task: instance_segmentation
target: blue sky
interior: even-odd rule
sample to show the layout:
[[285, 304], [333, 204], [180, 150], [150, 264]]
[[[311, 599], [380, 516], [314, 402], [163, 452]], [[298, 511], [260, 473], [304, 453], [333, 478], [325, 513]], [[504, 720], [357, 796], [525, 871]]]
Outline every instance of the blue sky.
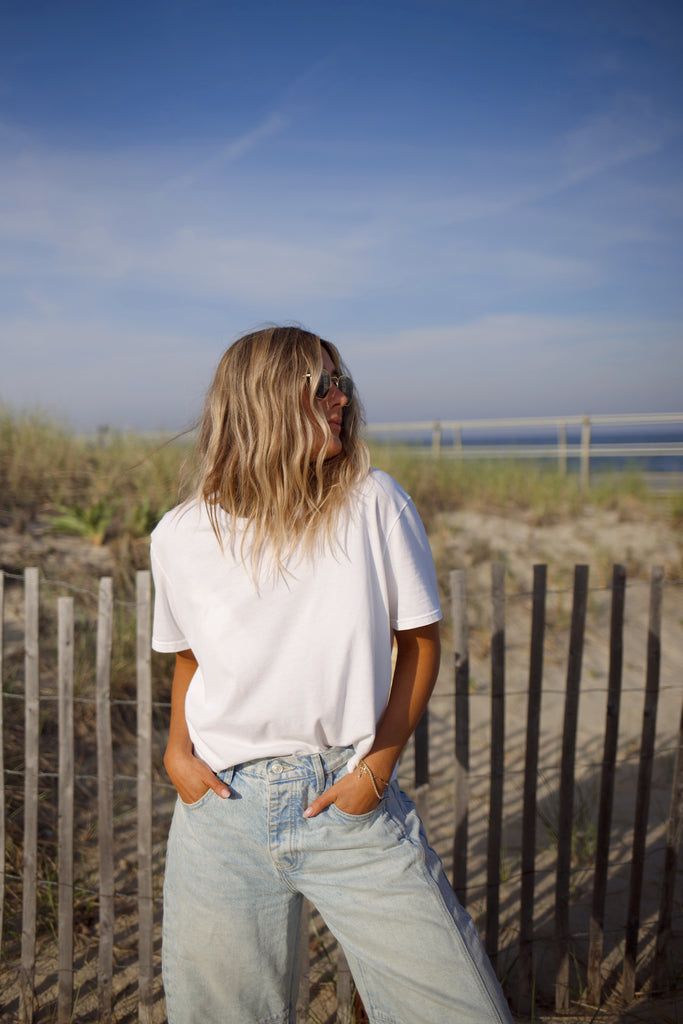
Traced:
[[229, 0], [0, 0], [0, 404], [48, 410], [78, 427], [181, 428], [194, 418], [220, 353], [236, 336], [265, 322], [298, 322], [339, 344], [364, 399], [369, 421], [683, 410], [683, 7], [679, 0], [338, 0], [233, 2]]

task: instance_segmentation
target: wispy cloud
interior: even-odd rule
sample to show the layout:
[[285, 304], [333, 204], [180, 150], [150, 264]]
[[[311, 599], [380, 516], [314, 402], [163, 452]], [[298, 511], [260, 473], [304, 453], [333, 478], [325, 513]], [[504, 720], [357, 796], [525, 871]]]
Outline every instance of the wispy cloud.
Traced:
[[279, 112], [272, 112], [253, 127], [234, 139], [215, 147], [207, 157], [193, 165], [185, 171], [161, 183], [159, 190], [159, 194], [168, 194], [181, 191], [200, 184], [203, 179], [224, 171], [256, 149], [261, 144], [287, 130], [291, 122], [289, 117]]
[[[244, 133], [193, 163], [182, 146], [164, 150], [154, 147], [108, 153], [64, 153], [24, 144], [8, 148], [0, 175], [0, 269], [35, 280], [90, 280], [97, 287], [125, 282], [202, 296], [240, 296], [250, 301], [340, 300], [369, 285], [391, 289], [391, 281], [417, 281], [423, 276], [486, 280], [489, 288], [569, 289], [600, 281], [608, 268], [595, 264], [593, 242], [647, 237], [652, 228], [645, 220], [668, 195], [675, 204], [677, 189], [664, 187], [647, 205], [627, 203], [638, 180], [616, 181], [609, 173], [665, 146], [674, 138], [679, 126], [630, 97], [601, 110], [537, 150], [484, 152], [440, 173], [430, 168], [426, 177], [398, 175], [388, 184], [382, 169], [362, 181], [363, 202], [357, 200], [352, 179], [345, 190], [339, 180], [321, 178], [305, 192], [291, 181], [275, 159], [271, 177], [251, 183], [249, 158], [287, 130], [291, 115], [273, 112]], [[607, 184], [610, 201], [583, 225], [581, 236], [574, 229], [576, 214], [546, 203], [575, 186], [594, 182], [597, 202]]]
[[465, 148], [464, 153], [459, 153], [451, 171], [449, 192], [443, 191], [437, 181], [434, 196], [420, 200], [418, 211], [429, 219], [441, 218], [454, 225], [497, 219], [513, 211], [533, 209], [579, 185], [592, 183], [600, 191], [605, 183], [613, 190], [626, 187], [622, 181], [615, 182], [613, 172], [634, 164], [646, 157], [663, 153], [683, 138], [683, 119], [659, 109], [651, 97], [634, 93], [623, 93], [597, 104], [592, 113], [585, 115], [571, 127], [546, 134], [540, 142], [511, 147], [503, 141], [477, 150]]
[[598, 110], [565, 135], [560, 143], [558, 156], [562, 168], [560, 177], [555, 186], [558, 191], [589, 180], [614, 169], [660, 151], [672, 141], [683, 134], [683, 120], [674, 118], [657, 109], [651, 98], [636, 94], [619, 95], [604, 108]]

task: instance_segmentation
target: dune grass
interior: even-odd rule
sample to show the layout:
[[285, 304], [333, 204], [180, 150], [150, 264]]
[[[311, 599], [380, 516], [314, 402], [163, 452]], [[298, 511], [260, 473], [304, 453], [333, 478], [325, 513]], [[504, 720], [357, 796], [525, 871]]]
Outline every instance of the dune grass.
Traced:
[[85, 437], [39, 413], [17, 414], [0, 408], [0, 523], [21, 528], [34, 521], [52, 522], [55, 528], [89, 537], [97, 543], [124, 534], [141, 537], [150, 531], [166, 509], [176, 503], [182, 466], [189, 449], [188, 442], [169, 443], [138, 434], [108, 432], [104, 440]]
[[428, 530], [440, 512], [467, 509], [484, 513], [524, 515], [536, 525], [547, 525], [574, 517], [589, 505], [617, 511], [624, 517], [667, 514], [674, 509], [674, 500], [667, 497], [664, 504], [649, 488], [643, 475], [634, 471], [601, 474], [588, 493], [582, 490], [577, 474], [560, 475], [553, 461], [512, 460], [498, 459], [460, 461], [452, 457], [437, 460], [413, 450], [371, 445], [373, 465], [385, 470], [397, 479], [413, 497]]
[[[83, 436], [39, 413], [16, 413], [0, 407], [0, 524], [23, 528], [32, 521], [84, 536], [99, 544], [120, 536], [141, 537], [149, 533], [162, 514], [188, 492], [191, 477], [192, 439], [189, 434], [172, 441], [131, 433], [108, 432], [104, 439]], [[679, 523], [683, 517], [680, 493], [664, 500], [651, 493], [643, 476], [632, 471], [602, 475], [589, 494], [582, 491], [576, 475], [559, 476], [554, 463], [503, 460], [459, 461], [452, 458], [434, 459], [420, 450], [372, 444], [372, 464], [394, 476], [413, 497], [428, 529], [440, 512], [465, 508], [501, 514], [524, 514], [540, 525], [576, 516], [587, 505], [615, 509], [628, 516], [662, 514]]]

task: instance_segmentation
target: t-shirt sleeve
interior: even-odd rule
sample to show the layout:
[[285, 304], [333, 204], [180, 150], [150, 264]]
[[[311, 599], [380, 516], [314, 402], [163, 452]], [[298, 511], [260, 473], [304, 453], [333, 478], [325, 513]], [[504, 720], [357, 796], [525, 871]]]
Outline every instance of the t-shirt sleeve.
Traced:
[[176, 653], [187, 649], [191, 646], [178, 622], [174, 611], [172, 589], [155, 551], [154, 543], [151, 549], [151, 564], [155, 589], [154, 609], [152, 639], [152, 648], [156, 651], [164, 653]]
[[428, 540], [422, 523], [412, 500], [407, 500], [387, 538], [385, 553], [385, 565], [388, 585], [391, 625], [394, 630], [412, 629], [440, 620], [441, 616], [435, 568]]

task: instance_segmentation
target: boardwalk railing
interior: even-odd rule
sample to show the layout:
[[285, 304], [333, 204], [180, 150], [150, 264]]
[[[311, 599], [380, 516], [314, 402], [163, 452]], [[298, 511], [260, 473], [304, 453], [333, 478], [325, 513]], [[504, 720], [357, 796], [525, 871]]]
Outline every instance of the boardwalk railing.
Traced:
[[[601, 414], [570, 416], [453, 420], [379, 423], [368, 424], [365, 431], [368, 438], [398, 444], [421, 437], [431, 437], [431, 453], [436, 456], [466, 459], [555, 459], [560, 473], [567, 474], [568, 459], [578, 460], [581, 483], [585, 487], [589, 486], [591, 461], [596, 459], [659, 460], [672, 457], [683, 458], [683, 440], [611, 440], [607, 442], [596, 441], [593, 431], [608, 428], [661, 428], [683, 427], [683, 413], [662, 413], [658, 414]], [[523, 434], [526, 440], [502, 443], [501, 438], [504, 434], [513, 437]], [[569, 443], [567, 434], [572, 429], [579, 439]], [[544, 440], [551, 431], [557, 440], [554, 445]]]
[[[591, 597], [587, 566], [576, 566], [570, 599], [569, 646], [560, 743], [553, 755], [559, 767], [553, 848], [539, 844], [538, 823], [548, 819], [546, 779], [540, 766], [544, 737], [541, 726], [545, 676], [547, 567], [534, 566], [525, 725], [516, 723], [524, 747], [521, 766], [510, 760], [510, 727], [505, 706], [514, 696], [506, 681], [506, 599], [504, 566], [494, 562], [491, 579], [490, 684], [485, 693], [473, 685], [469, 649], [468, 598], [464, 571], [450, 573], [454, 673], [451, 691], [437, 693], [401, 769], [428, 824], [443, 815], [443, 794], [452, 792], [452, 825], [444, 862], [451, 860], [453, 886], [484, 932], [486, 947], [514, 1007], [529, 1012], [542, 989], [542, 972], [549, 973], [557, 1010], [568, 1009], [578, 957], [585, 966], [585, 999], [597, 1006], [603, 997], [607, 944], [613, 966], [617, 955], [621, 995], [628, 1002], [644, 983], [663, 989], [676, 983], [673, 940], [683, 923], [675, 899], [683, 810], [683, 717], [666, 750], [656, 748], [656, 724], [660, 685], [663, 570], [654, 568], [651, 578], [642, 718], [629, 859], [627, 893], [621, 896], [623, 929], [616, 937], [605, 929], [606, 904], [619, 851], [614, 850], [613, 809], [620, 768], [618, 741], [623, 668], [625, 569], [615, 565], [610, 589], [609, 668], [597, 819], [588, 859], [576, 864], [579, 716], [583, 652]], [[137, 658], [135, 696], [112, 696], [111, 667], [116, 648], [115, 604], [111, 579], [99, 580], [93, 666], [75, 666], [79, 635], [91, 628], [72, 597], [55, 594], [66, 585], [41, 583], [34, 567], [21, 578], [0, 573], [0, 616], [9, 638], [7, 657], [1, 644], [0, 743], [0, 938], [0, 1013], [3, 1021], [32, 1022], [44, 1010], [60, 1023], [85, 1020], [165, 1021], [159, 974], [159, 927], [164, 839], [175, 796], [160, 768], [169, 701], [153, 701], [150, 649], [151, 589], [149, 572], [138, 572], [134, 615]], [[340, 1022], [353, 1019], [352, 983], [345, 960], [311, 906], [305, 905], [298, 1020], [320, 1019], [320, 1004]], [[666, 765], [671, 795], [662, 848], [647, 849], [653, 765]], [[660, 897], [654, 938], [645, 950], [639, 944], [645, 866], [657, 854]], [[523, 780], [518, 870], [511, 870], [505, 793], [512, 777]], [[55, 659], [41, 657], [41, 646], [51, 646], [40, 621], [48, 596], [57, 602]], [[135, 715], [136, 740], [113, 739], [112, 710]], [[584, 950], [573, 911], [590, 889], [589, 942]], [[5, 609], [8, 588], [23, 589], [23, 624], [9, 623]], [[453, 788], [443, 786], [444, 736], [451, 753], [444, 758]], [[480, 724], [482, 695], [491, 704], [486, 726]], [[550, 898], [553, 909], [541, 924], [539, 907]], [[439, 782], [430, 783], [430, 770], [440, 757]], [[23, 672], [18, 665], [18, 648], [23, 648]], [[454, 717], [452, 735], [444, 723]]]

